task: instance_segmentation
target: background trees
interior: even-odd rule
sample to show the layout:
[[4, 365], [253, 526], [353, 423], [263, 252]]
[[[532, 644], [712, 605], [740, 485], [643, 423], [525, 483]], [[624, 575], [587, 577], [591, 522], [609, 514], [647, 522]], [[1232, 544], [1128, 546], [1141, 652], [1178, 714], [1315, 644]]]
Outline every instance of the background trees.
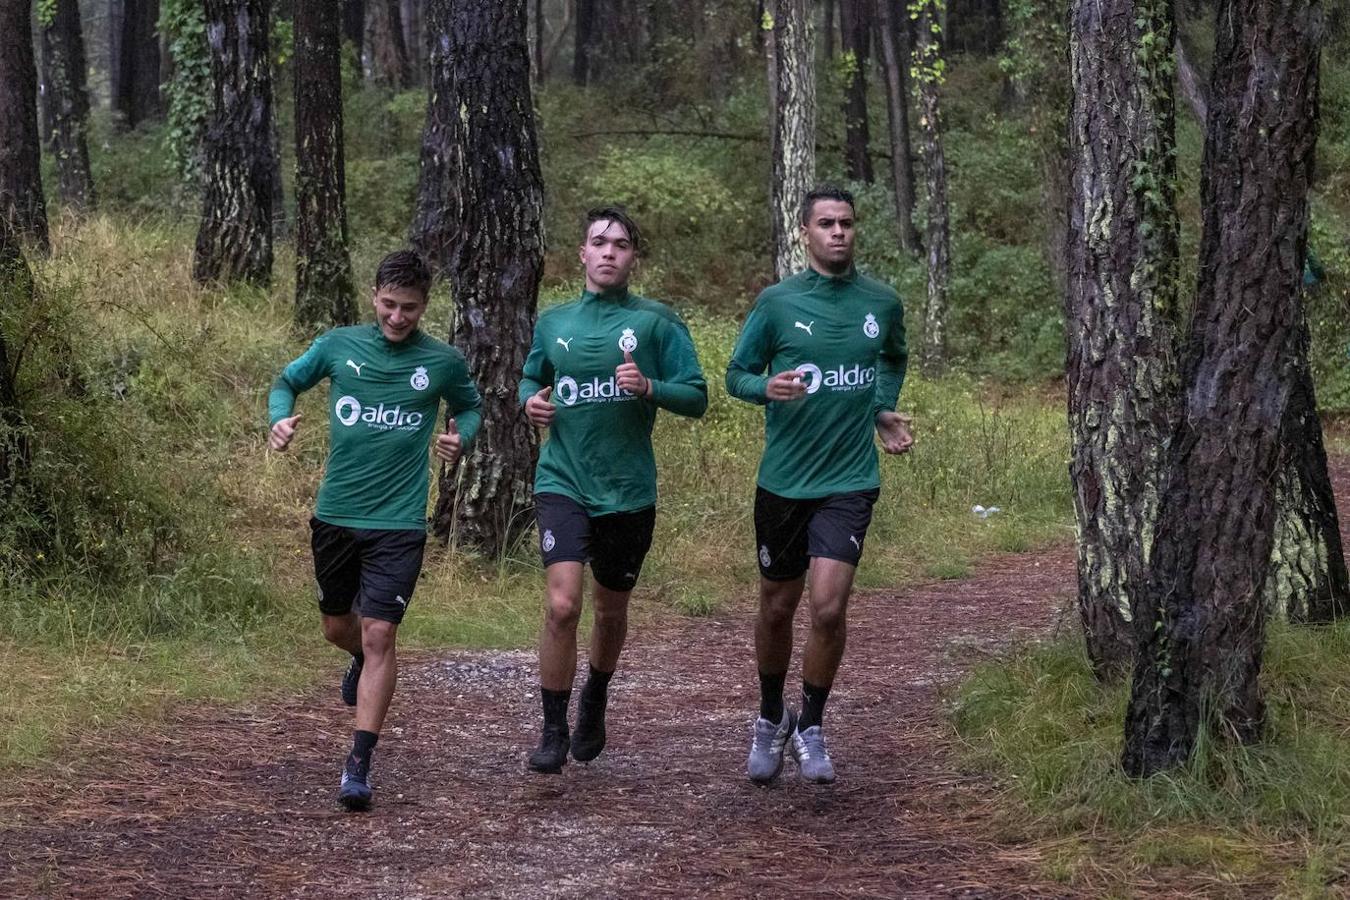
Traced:
[[811, 5], [803, 0], [777, 0], [770, 5], [773, 54], [773, 94], [777, 99], [772, 105], [772, 170], [770, 178], [776, 277], [780, 279], [805, 268], [805, 254], [800, 242], [800, 202], [815, 180], [815, 49]]
[[59, 195], [65, 204], [77, 210], [91, 209], [95, 204], [95, 192], [88, 155], [89, 102], [86, 81], [87, 66], [78, 0], [56, 0], [38, 7], [38, 22], [41, 48], [42, 88], [46, 102], [45, 142], [55, 157]]
[[39, 165], [39, 145], [36, 106], [36, 77], [31, 30], [31, 7], [28, 0], [3, 0], [0, 4], [0, 215], [17, 235], [43, 249], [48, 247], [47, 219]]

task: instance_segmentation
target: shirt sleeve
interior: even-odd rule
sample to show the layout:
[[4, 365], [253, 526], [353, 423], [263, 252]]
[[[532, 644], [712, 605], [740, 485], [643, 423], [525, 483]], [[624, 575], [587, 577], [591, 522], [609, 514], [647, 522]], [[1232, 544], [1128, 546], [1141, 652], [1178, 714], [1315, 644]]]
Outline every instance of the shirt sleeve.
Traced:
[[906, 375], [908, 356], [903, 307], [898, 298], [892, 308], [884, 343], [879, 354], [878, 369], [873, 412], [874, 416], [881, 411], [894, 411]]
[[658, 377], [651, 379], [652, 401], [658, 406], [679, 415], [695, 418], [701, 417], [707, 409], [708, 401], [707, 384], [696, 354], [692, 339], [683, 321], [666, 321], [661, 330], [660, 353]]
[[551, 362], [547, 357], [542, 340], [540, 323], [536, 322], [532, 343], [524, 364], [518, 390], [519, 403], [523, 406], [530, 397], [545, 387], [553, 385], [555, 373]]
[[327, 334], [316, 338], [304, 354], [286, 366], [271, 387], [268, 399], [269, 427], [292, 414], [296, 398], [305, 391], [313, 387], [329, 374], [329, 364], [327, 350]]
[[448, 416], [454, 418], [461, 438], [462, 452], [467, 451], [474, 441], [481, 425], [481, 397], [471, 378], [467, 363], [460, 353], [456, 352], [451, 375], [443, 391], [442, 396], [446, 403]]
[[770, 320], [758, 302], [745, 321], [729, 362], [725, 380], [726, 388], [731, 395], [745, 401], [762, 405], [767, 404], [766, 385], [769, 377], [764, 374], [772, 358], [774, 348], [770, 332]]

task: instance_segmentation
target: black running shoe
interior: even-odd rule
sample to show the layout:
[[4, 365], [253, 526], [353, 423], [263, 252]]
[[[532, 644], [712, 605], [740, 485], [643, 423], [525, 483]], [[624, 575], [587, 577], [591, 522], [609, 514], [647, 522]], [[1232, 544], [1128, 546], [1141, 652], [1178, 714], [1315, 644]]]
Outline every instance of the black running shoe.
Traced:
[[340, 690], [343, 702], [348, 706], [353, 707], [357, 706], [357, 693], [359, 681], [363, 666], [364, 658], [363, 654], [354, 655], [342, 679]]
[[349, 762], [344, 768], [337, 799], [339, 803], [349, 811], [365, 811], [370, 808], [372, 799], [372, 790], [369, 784], [367, 767], [363, 765], [354, 765]]
[[568, 731], [565, 726], [555, 726], [545, 725], [539, 745], [529, 756], [528, 763], [530, 769], [537, 772], [555, 774], [560, 772], [567, 759], [570, 743]]
[[571, 754], [573, 759], [580, 762], [588, 762], [599, 756], [606, 744], [605, 717], [607, 698], [595, 699], [589, 698], [583, 693], [578, 702], [578, 714], [576, 727], [572, 735]]

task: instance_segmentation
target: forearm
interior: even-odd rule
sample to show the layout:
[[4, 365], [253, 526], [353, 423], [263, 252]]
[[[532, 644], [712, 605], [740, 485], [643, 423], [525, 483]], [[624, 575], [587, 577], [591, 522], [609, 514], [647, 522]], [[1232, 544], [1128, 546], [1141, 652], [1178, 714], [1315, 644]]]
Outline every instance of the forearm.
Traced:
[[767, 404], [768, 400], [766, 390], [768, 377], [761, 374], [756, 374], [738, 366], [733, 362], [727, 372], [725, 382], [728, 391], [732, 396], [744, 401], [761, 405]]
[[472, 408], [458, 413], [453, 416], [461, 441], [461, 453], [467, 453], [474, 442], [481, 426], [481, 413], [479, 408]]
[[275, 380], [269, 393], [268, 400], [268, 415], [269, 427], [276, 424], [276, 422], [291, 415], [294, 409], [295, 402], [298, 394], [282, 374]]
[[668, 382], [651, 380], [651, 399], [657, 406], [679, 415], [694, 418], [701, 417], [707, 409], [708, 401], [706, 386], [689, 384], [680, 382]]

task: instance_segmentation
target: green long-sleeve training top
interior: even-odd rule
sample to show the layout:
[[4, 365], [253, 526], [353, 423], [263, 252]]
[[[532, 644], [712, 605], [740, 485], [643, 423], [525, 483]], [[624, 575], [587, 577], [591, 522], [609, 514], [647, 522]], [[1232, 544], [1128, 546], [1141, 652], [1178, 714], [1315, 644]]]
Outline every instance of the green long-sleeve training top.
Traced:
[[375, 323], [333, 329], [317, 338], [303, 355], [289, 364], [273, 384], [268, 401], [270, 425], [292, 414], [296, 396], [329, 378], [330, 447], [314, 516], [324, 522], [345, 527], [387, 530], [425, 528], [429, 477], [428, 449], [433, 435], [440, 430], [439, 403], [444, 399], [461, 435], [462, 452], [467, 452], [479, 428], [481, 399], [471, 379], [465, 359], [455, 348], [418, 330], [399, 342], [389, 342]]
[[[878, 459], [873, 436], [877, 412], [895, 409], [908, 359], [901, 301], [892, 288], [853, 269], [843, 276], [830, 276], [808, 269], [763, 290], [745, 321], [727, 370], [726, 387], [734, 397], [765, 406], [765, 447], [758, 475], [758, 486], [786, 498], [807, 499], [880, 487]], [[770, 376], [793, 369], [803, 371], [807, 395], [794, 401], [768, 402], [765, 391]]]
[[[707, 408], [707, 387], [688, 330], [677, 314], [665, 305], [619, 288], [601, 293], [584, 292], [580, 299], [549, 309], [539, 316], [518, 392], [522, 404], [547, 385], [553, 388], [550, 399], [556, 410], [547, 440], [541, 449], [535, 480], [535, 493], [559, 493], [574, 500], [593, 516], [643, 509], [656, 503], [656, 469], [651, 437], [658, 407], [697, 419]], [[641, 398], [618, 388], [615, 373], [628, 350], [639, 368], [652, 382], [652, 398]]]

